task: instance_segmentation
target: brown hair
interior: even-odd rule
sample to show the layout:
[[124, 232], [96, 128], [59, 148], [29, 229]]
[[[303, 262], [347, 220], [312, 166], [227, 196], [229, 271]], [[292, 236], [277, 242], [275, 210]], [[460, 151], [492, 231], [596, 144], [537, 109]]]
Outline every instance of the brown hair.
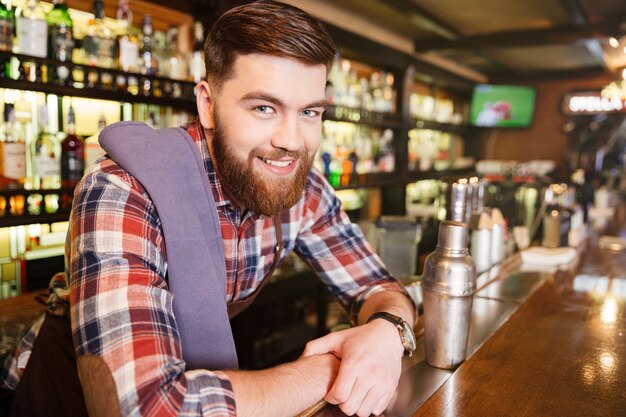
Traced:
[[335, 56], [335, 45], [322, 23], [318, 21], [302, 10], [293, 6], [269, 0], [261, 0], [231, 9], [221, 16], [207, 36], [204, 47], [207, 76], [209, 83], [218, 88], [233, 75], [233, 66], [236, 54], [263, 53], [282, 57], [293, 58], [307, 64], [324, 64], [329, 72]]

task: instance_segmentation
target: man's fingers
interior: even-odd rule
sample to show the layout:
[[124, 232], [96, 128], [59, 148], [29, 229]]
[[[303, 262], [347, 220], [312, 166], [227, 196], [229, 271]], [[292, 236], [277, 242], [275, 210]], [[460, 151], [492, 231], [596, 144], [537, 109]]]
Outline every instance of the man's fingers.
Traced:
[[302, 356], [308, 356], [331, 353], [341, 360], [337, 376], [325, 397], [326, 402], [337, 404], [344, 413], [350, 415], [367, 416], [373, 413], [379, 415], [387, 407], [397, 385], [401, 367], [400, 358], [395, 355], [395, 346], [390, 347], [386, 340], [387, 327], [370, 325], [372, 326], [361, 326], [328, 335], [308, 343]]
[[[376, 411], [379, 415], [386, 408], [397, 384], [397, 380], [388, 374], [386, 367], [381, 362], [368, 363], [357, 356], [346, 359], [341, 363], [338, 376], [330, 392], [343, 412], [348, 415], [368, 416]], [[346, 396], [348, 383], [354, 380], [350, 393]], [[345, 381], [346, 385], [342, 385]]]
[[335, 334], [331, 333], [325, 336], [308, 342], [306, 345], [301, 357], [305, 357], [310, 356], [321, 354], [331, 353], [335, 354], [336, 350], [335, 343], [336, 345], [336, 338]]
[[341, 404], [348, 400], [352, 394], [358, 375], [358, 365], [353, 361], [340, 362], [339, 371], [331, 389], [327, 394], [325, 398], [329, 403], [336, 404]]
[[383, 413], [384, 411], [388, 406], [395, 393], [395, 390], [394, 392], [390, 392], [385, 394], [381, 396], [376, 404], [373, 408], [371, 412], [371, 414], [377, 415], [377, 416]]
[[381, 397], [385, 396], [385, 393], [381, 393], [375, 385], [370, 388], [365, 397], [361, 402], [357, 409], [354, 413], [360, 417], [365, 417], [369, 416], [373, 413], [374, 409], [380, 401]]

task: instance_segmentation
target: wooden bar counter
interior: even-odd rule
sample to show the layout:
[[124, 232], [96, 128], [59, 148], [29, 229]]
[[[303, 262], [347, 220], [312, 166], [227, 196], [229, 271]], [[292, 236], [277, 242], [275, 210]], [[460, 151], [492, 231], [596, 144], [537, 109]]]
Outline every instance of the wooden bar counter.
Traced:
[[[423, 346], [418, 346], [418, 357], [406, 360], [396, 399], [383, 414], [388, 417], [460, 416], [464, 417], [539, 416], [551, 417], [592, 416], [605, 417], [626, 416], [626, 250], [599, 249], [596, 238], [591, 238], [578, 260], [570, 269], [553, 272], [528, 272], [519, 261], [511, 262], [502, 270], [495, 272], [495, 279], [480, 277], [487, 281], [475, 296], [470, 334], [468, 359], [454, 371], [439, 370], [427, 365], [423, 359]], [[613, 226], [603, 234], [626, 237], [626, 205], [618, 209]], [[316, 414], [322, 416], [340, 416], [344, 414], [333, 405]]]

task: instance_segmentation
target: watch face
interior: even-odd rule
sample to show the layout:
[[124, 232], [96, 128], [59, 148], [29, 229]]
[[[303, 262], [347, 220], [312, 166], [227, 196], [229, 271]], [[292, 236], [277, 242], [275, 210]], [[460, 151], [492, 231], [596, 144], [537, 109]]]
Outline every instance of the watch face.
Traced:
[[413, 332], [409, 324], [405, 321], [404, 320], [402, 324], [403, 328], [403, 332], [405, 344], [405, 349], [409, 351], [409, 352], [413, 352], [416, 348], [416, 340]]

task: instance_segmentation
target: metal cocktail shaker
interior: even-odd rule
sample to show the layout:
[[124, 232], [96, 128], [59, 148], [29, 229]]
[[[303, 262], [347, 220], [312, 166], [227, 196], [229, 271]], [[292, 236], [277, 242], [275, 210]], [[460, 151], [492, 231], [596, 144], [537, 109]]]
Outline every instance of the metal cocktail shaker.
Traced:
[[422, 280], [424, 300], [425, 340], [425, 351], [426, 361], [431, 365], [439, 368], [452, 369], [458, 366], [465, 360], [467, 347], [473, 298], [476, 288], [476, 269], [473, 261], [468, 253], [467, 244], [468, 226], [464, 223], [453, 221], [445, 221], [440, 224], [437, 248], [426, 258]]

